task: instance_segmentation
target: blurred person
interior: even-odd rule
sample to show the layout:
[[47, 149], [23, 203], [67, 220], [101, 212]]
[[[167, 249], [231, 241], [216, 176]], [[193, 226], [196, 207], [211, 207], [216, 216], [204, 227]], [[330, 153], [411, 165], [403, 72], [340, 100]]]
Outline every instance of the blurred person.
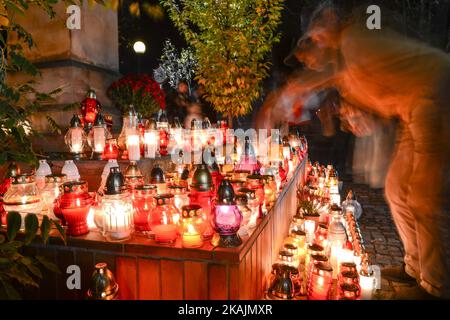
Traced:
[[176, 90], [171, 90], [167, 97], [168, 114], [169, 118], [174, 119], [172, 118], [178, 117], [183, 122], [187, 114], [187, 107], [189, 103], [189, 87], [187, 81], [181, 80], [178, 84]]
[[201, 104], [197, 101], [193, 100], [187, 106], [187, 115], [184, 120], [184, 128], [186, 129], [190, 129], [193, 120], [202, 121], [203, 121], [204, 118], [202, 112]]
[[[327, 4], [318, 8], [313, 14], [308, 28], [303, 37], [299, 39], [296, 49], [288, 58], [294, 58], [305, 65], [306, 69], [301, 71], [279, 91], [269, 94], [258, 118], [258, 126], [268, 128], [281, 121], [290, 121], [295, 117], [299, 118], [311, 105], [297, 101], [305, 101], [323, 88], [335, 87], [351, 108], [387, 119], [396, 119], [399, 123], [395, 154], [389, 168], [385, 184], [385, 194], [405, 250], [404, 262], [402, 266], [382, 269], [382, 275], [385, 279], [412, 284], [396, 290], [395, 299], [429, 299], [450, 297], [450, 278], [446, 252], [446, 236], [448, 232], [448, 218], [444, 211], [445, 177], [448, 171], [449, 140], [450, 58], [446, 53], [415, 40], [407, 38], [384, 25], [381, 30], [369, 30], [366, 26], [367, 17], [365, 13], [344, 18], [337, 9]], [[365, 134], [372, 134], [376, 126], [368, 123]], [[361, 124], [356, 122], [352, 126], [358, 136]], [[344, 119], [349, 116], [349, 112], [339, 112]]]

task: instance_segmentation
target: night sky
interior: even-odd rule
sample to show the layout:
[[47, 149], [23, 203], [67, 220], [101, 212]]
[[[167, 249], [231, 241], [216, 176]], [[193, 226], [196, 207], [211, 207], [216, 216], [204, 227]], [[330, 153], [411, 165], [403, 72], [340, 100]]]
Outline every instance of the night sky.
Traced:
[[[181, 48], [186, 46], [185, 41], [175, 28], [167, 15], [160, 21], [156, 21], [144, 13], [139, 17], [132, 16], [129, 11], [125, 0], [125, 4], [119, 11], [120, 70], [123, 75], [129, 72], [141, 72], [150, 73], [158, 66], [163, 46], [164, 41], [169, 38], [176, 47]], [[273, 52], [273, 59], [274, 68], [279, 67], [283, 69], [282, 61], [301, 34], [300, 14], [302, 1], [296, 0], [286, 0], [280, 29], [282, 36], [281, 42], [275, 45]], [[146, 53], [140, 57], [137, 56], [132, 47], [134, 42], [138, 40], [143, 41], [147, 47]], [[154, 0], [149, 2], [156, 3], [159, 1]], [[289, 71], [287, 67], [284, 71]]]

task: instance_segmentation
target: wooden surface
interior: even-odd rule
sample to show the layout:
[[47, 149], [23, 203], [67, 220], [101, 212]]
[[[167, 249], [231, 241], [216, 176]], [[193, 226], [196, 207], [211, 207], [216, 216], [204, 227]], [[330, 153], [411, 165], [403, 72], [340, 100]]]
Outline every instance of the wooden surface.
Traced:
[[[120, 287], [120, 299], [185, 299], [189, 300], [204, 299], [261, 299], [268, 284], [268, 277], [282, 242], [287, 235], [289, 225], [296, 209], [296, 186], [304, 181], [306, 158], [297, 169], [280, 194], [274, 206], [264, 218], [260, 220], [251, 236], [243, 237], [243, 245], [229, 249], [214, 247], [208, 242], [203, 247], [195, 249], [182, 248], [179, 238], [174, 245], [160, 245], [144, 236], [135, 235], [129, 240], [118, 243], [106, 242], [99, 232], [92, 231], [87, 235], [79, 237], [70, 237], [65, 247], [57, 237], [51, 237], [49, 245], [45, 246], [38, 243], [33, 244], [32, 248], [47, 255], [61, 267], [62, 274], [45, 280], [37, 297], [44, 297], [50, 299], [82, 299], [89, 287], [89, 278], [94, 268], [95, 263], [105, 261], [113, 272]], [[69, 291], [65, 285], [65, 268], [71, 264], [78, 264], [82, 271], [82, 290]], [[36, 298], [36, 293], [31, 297]]]

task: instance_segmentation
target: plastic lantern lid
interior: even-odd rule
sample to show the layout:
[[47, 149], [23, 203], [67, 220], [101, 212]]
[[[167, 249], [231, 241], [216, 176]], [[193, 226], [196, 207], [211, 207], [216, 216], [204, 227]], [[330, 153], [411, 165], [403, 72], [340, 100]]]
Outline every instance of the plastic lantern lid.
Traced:
[[119, 287], [115, 279], [113, 274], [107, 267], [107, 263], [98, 263], [95, 265], [95, 269], [91, 277], [90, 283], [90, 287], [87, 293], [88, 299], [95, 300], [113, 300], [117, 298], [118, 294]]
[[126, 169], [124, 175], [126, 177], [141, 177], [143, 176], [138, 166], [136, 161], [130, 161], [130, 163]]
[[231, 181], [224, 179], [220, 184], [218, 190], [218, 204], [221, 205], [234, 205], [236, 204], [235, 200], [235, 196], [233, 188], [230, 182]]
[[113, 195], [120, 194], [124, 191], [125, 187], [125, 182], [124, 177], [120, 171], [120, 167], [112, 167], [108, 176], [106, 182], [105, 191], [105, 195]]
[[6, 175], [6, 178], [10, 178], [19, 175], [21, 171], [20, 172], [20, 167], [14, 162], [12, 162], [8, 167]]
[[192, 180], [192, 184], [191, 186], [198, 191], [210, 191], [213, 185], [212, 178], [211, 174], [205, 164], [201, 164], [200, 166], [199, 164], [194, 174]]
[[167, 193], [169, 194], [161, 194], [154, 197], [156, 202], [156, 205], [160, 206], [161, 205], [166, 205], [170, 203], [170, 201], [175, 197], [173, 196], [175, 195]]
[[104, 117], [101, 113], [98, 113], [96, 117], [94, 122], [94, 126], [104, 126], [106, 123]]
[[16, 185], [17, 184], [25, 184], [32, 183], [36, 180], [35, 179], [34, 175], [30, 173], [25, 173], [27, 174], [19, 174], [15, 176], [12, 177], [12, 184]]
[[201, 212], [202, 207], [201, 206], [196, 204], [194, 204], [190, 205], [182, 206], [181, 210], [182, 212], [182, 218], [190, 218], [197, 217], [201, 216], [202, 213]]
[[164, 172], [159, 166], [160, 165], [156, 164], [151, 171], [150, 176], [150, 183], [154, 184], [155, 183], [165, 183], [165, 179]]
[[89, 89], [86, 95], [87, 98], [95, 99], [97, 98], [95, 90], [91, 89]]
[[49, 174], [51, 175], [46, 175], [45, 179], [46, 183], [63, 183], [66, 177], [66, 174]]
[[82, 127], [82, 123], [78, 115], [74, 114], [70, 122], [70, 126], [71, 128], [75, 128]]

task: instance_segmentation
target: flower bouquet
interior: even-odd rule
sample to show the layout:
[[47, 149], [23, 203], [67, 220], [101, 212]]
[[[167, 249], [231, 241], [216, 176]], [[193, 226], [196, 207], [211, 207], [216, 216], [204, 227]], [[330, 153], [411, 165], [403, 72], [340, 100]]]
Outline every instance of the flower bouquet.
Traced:
[[146, 74], [128, 74], [112, 84], [108, 89], [107, 93], [111, 100], [116, 103], [119, 109], [124, 113], [127, 109], [129, 105], [133, 105], [138, 113], [144, 118], [150, 118], [152, 114], [160, 109], [165, 109], [165, 94], [158, 83]]

